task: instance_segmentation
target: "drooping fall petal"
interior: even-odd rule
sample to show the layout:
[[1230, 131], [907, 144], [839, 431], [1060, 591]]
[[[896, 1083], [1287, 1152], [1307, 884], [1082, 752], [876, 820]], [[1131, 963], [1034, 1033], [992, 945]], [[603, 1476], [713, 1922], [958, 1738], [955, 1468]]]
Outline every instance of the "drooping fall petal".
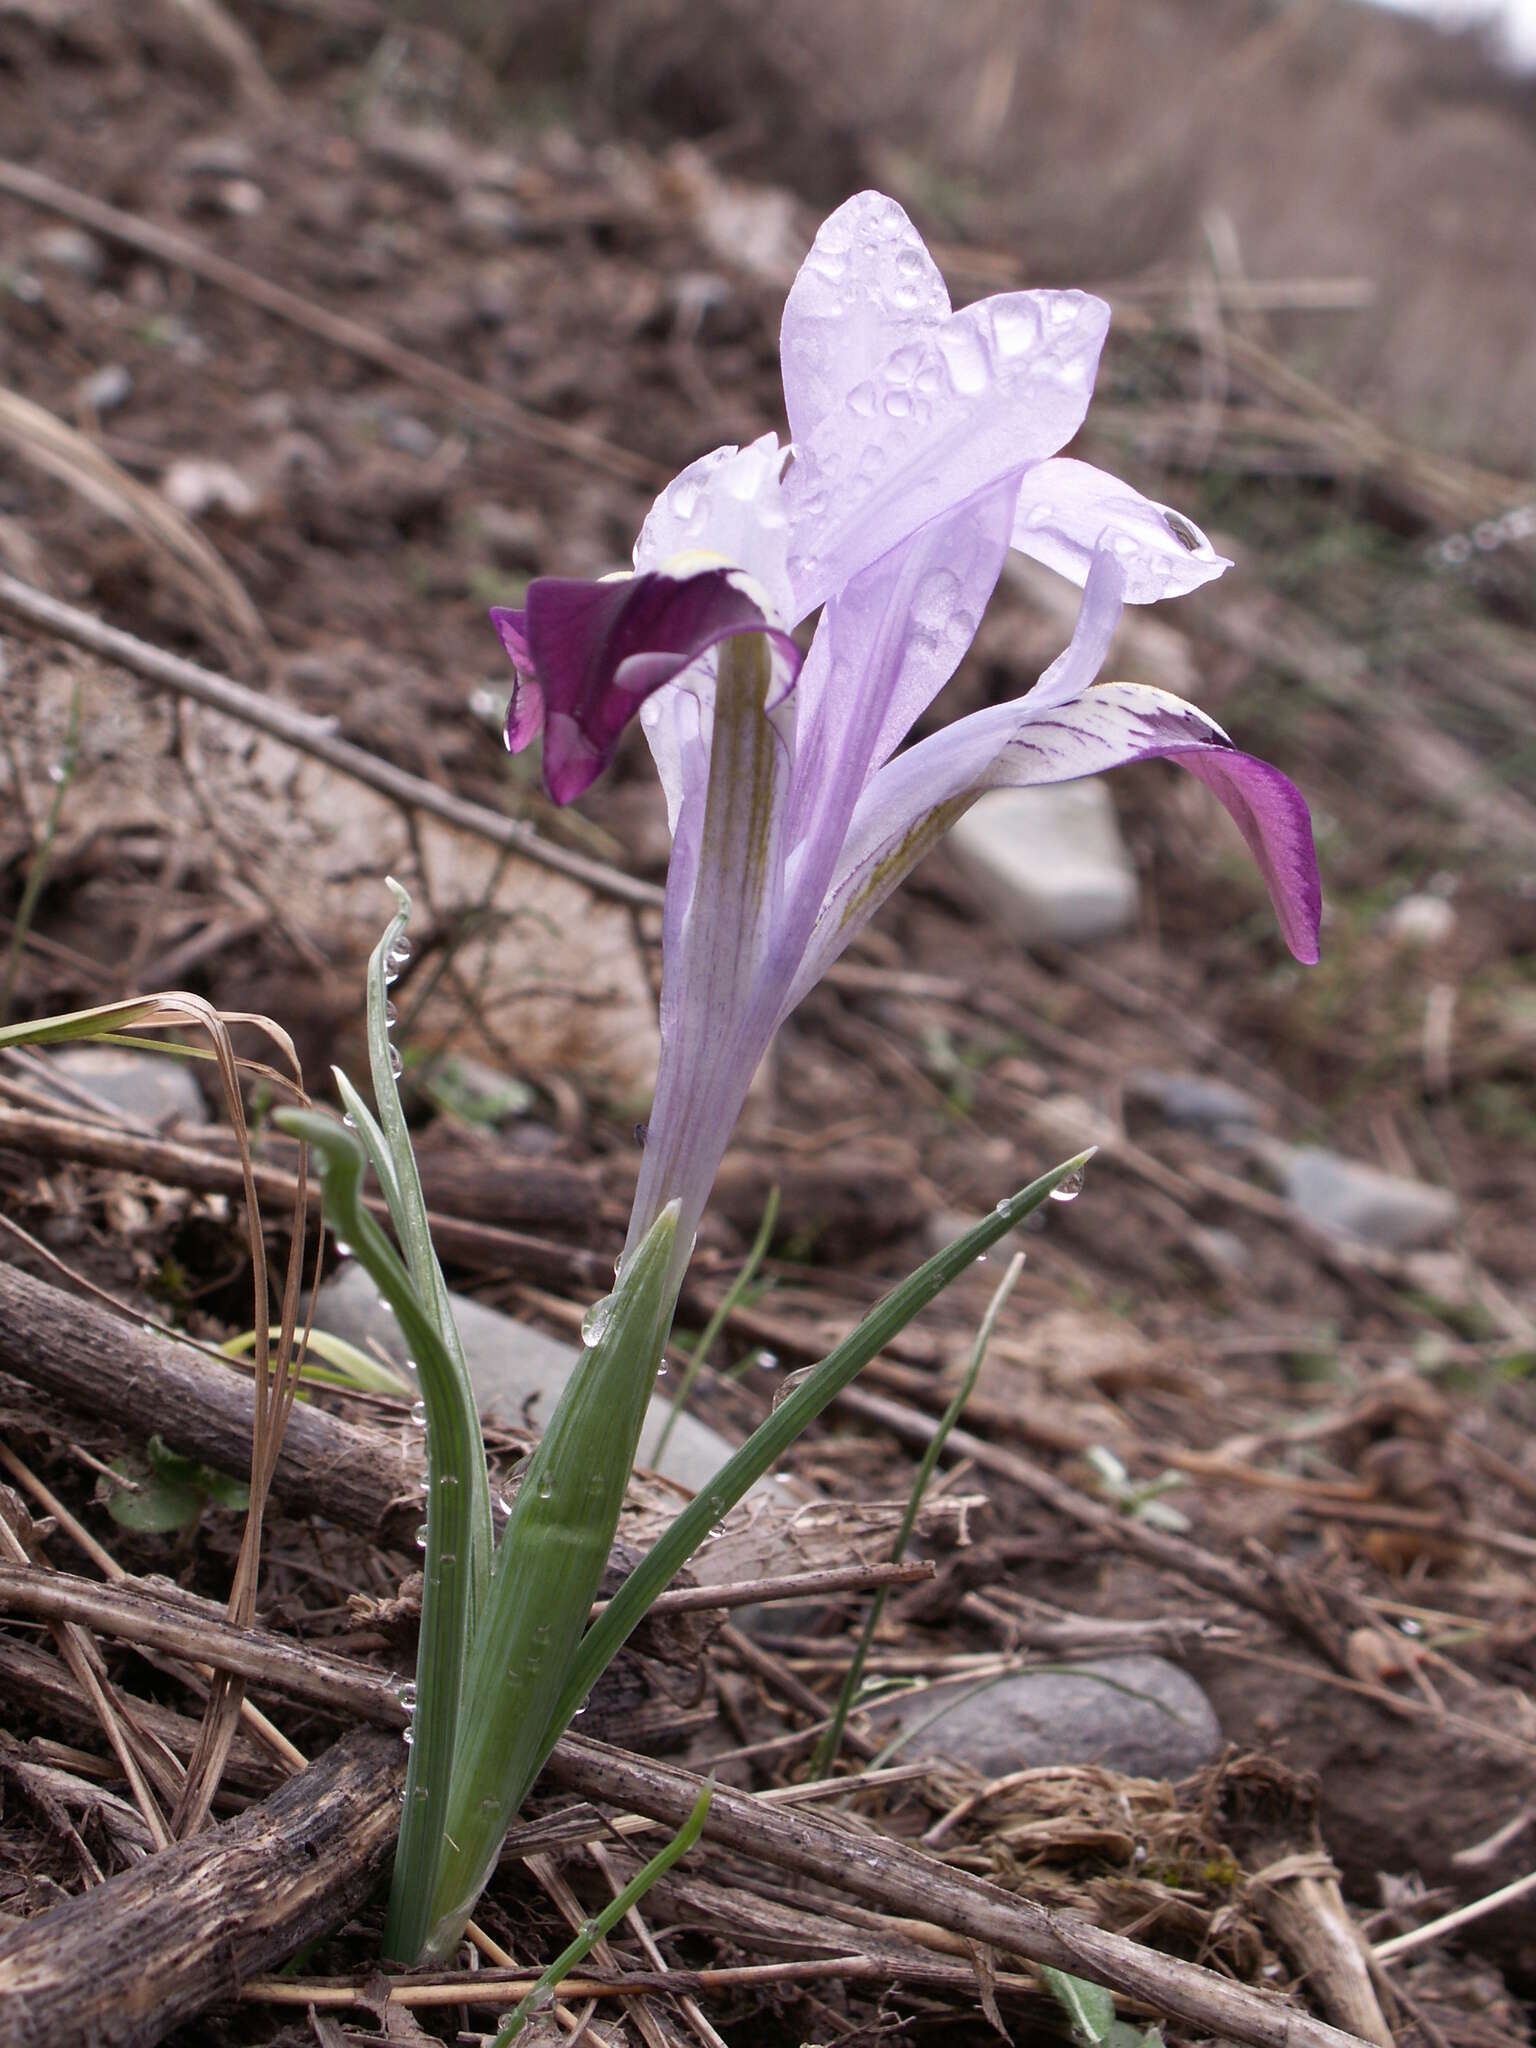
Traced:
[[568, 803], [583, 793], [611, 759], [626, 724], [647, 697], [687, 669], [725, 639], [741, 633], [768, 634], [779, 651], [786, 688], [798, 670], [799, 657], [792, 641], [765, 616], [763, 606], [733, 570], [712, 568], [681, 577], [655, 572], [597, 582], [549, 578], [531, 584], [523, 612], [492, 611], [492, 620], [514, 664], [516, 679], [506, 727], [507, 744], [516, 752], [544, 731], [544, 783], [555, 802]]

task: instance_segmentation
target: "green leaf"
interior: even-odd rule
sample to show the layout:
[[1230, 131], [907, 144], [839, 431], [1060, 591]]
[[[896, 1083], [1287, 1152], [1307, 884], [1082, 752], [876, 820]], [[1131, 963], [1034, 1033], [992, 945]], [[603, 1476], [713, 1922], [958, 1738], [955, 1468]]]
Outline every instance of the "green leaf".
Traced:
[[728, 1510], [746, 1494], [859, 1371], [954, 1279], [1041, 1206], [1060, 1185], [1079, 1175], [1092, 1155], [1091, 1148], [1037, 1179], [932, 1258], [887, 1295], [848, 1338], [781, 1398], [771, 1414], [672, 1524], [628, 1578], [586, 1634], [545, 1735], [544, 1756], [635, 1627]]
[[199, 1483], [208, 1500], [217, 1507], [235, 1512], [244, 1512], [249, 1508], [250, 1492], [248, 1483], [204, 1466], [200, 1470]]
[[1114, 1995], [1104, 1988], [1050, 1966], [1039, 1967], [1040, 1978], [1066, 2014], [1074, 2040], [1083, 2048], [1105, 2048], [1117, 2023]]
[[[551, 1724], [605, 1567], [670, 1321], [678, 1283], [672, 1268], [679, 1206], [673, 1202], [625, 1261], [621, 1278], [587, 1326], [597, 1334], [571, 1375], [524, 1473], [499, 1546], [490, 1590], [479, 1621], [464, 1687], [445, 1834], [448, 1839], [425, 1937], [426, 1954], [438, 1960], [451, 1951], [478, 1896], [501, 1839], [548, 1753], [543, 1731]], [[389, 1954], [415, 1960], [400, 1930], [414, 1926], [419, 1904], [408, 1897], [398, 1877], [388, 1932]], [[562, 1730], [584, 1700], [583, 1689], [558, 1723]]]
[[201, 1515], [205, 1495], [192, 1483], [157, 1476], [153, 1471], [136, 1470], [127, 1458], [112, 1461], [111, 1471], [137, 1483], [133, 1491], [102, 1482], [108, 1514], [119, 1526], [136, 1533], [165, 1534], [184, 1530], [195, 1524]]
[[596, 1917], [585, 1922], [574, 1939], [541, 1976], [519, 2005], [501, 2021], [491, 2048], [508, 2048], [532, 2013], [548, 2001], [559, 1982], [582, 1962], [593, 1946], [605, 1937], [645, 1896], [658, 1879], [687, 1853], [702, 1832], [714, 1789], [713, 1778], [703, 1788], [690, 1813], [675, 1837], [655, 1855]]

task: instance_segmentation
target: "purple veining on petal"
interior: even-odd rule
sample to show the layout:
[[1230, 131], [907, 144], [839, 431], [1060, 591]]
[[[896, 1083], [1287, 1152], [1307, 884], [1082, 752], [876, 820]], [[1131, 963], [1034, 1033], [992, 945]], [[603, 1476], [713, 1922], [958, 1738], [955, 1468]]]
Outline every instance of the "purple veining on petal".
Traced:
[[545, 736], [543, 773], [546, 789], [556, 803], [570, 803], [589, 787], [612, 757], [625, 726], [647, 697], [684, 671], [723, 639], [742, 632], [768, 632], [776, 644], [789, 682], [798, 668], [799, 656], [788, 636], [770, 625], [758, 604], [737, 586], [730, 571], [711, 569], [680, 579], [655, 572], [603, 582], [548, 578], [530, 584], [525, 612], [494, 614], [497, 630], [519, 673], [506, 733], [513, 750], [526, 746], [542, 726]]
[[1178, 512], [1150, 500], [1119, 479], [1077, 459], [1059, 457], [1039, 463], [1025, 473], [1019, 494], [1011, 545], [1082, 586], [1098, 553], [1110, 553], [1118, 560], [1125, 579], [1124, 602], [1140, 604], [1181, 595], [1221, 575], [1231, 562], [1218, 554], [1202, 531]]
[[1321, 913], [1321, 887], [1308, 805], [1298, 789], [1280, 770], [1243, 752], [1173, 747], [1151, 749], [1145, 759], [1160, 755], [1184, 767], [1211, 788], [1237, 826], [1265, 879], [1286, 944], [1296, 959], [1307, 966], [1318, 962]]

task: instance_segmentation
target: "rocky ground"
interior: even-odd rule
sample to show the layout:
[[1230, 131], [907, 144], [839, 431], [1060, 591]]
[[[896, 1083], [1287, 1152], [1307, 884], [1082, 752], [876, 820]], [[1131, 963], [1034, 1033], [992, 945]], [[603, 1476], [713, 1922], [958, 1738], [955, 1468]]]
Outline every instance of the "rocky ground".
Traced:
[[[684, 9], [586, 8], [575, 53], [538, 8], [505, 35], [463, 10], [460, 36], [356, 0], [214, 12], [13, 5], [0, 14], [0, 571], [299, 714], [298, 742], [205, 707], [0, 599], [0, 941], [12, 1020], [172, 988], [281, 1025], [320, 1097], [331, 1061], [360, 1066], [361, 973], [397, 873], [416, 894], [415, 953], [396, 990], [425, 1180], [504, 1469], [571, 1364], [581, 1314], [621, 1239], [653, 1064], [665, 819], [640, 745], [579, 812], [555, 814], [496, 738], [507, 677], [483, 613], [541, 572], [597, 573], [622, 560], [653, 490], [696, 452], [778, 425], [777, 312], [821, 209], [871, 177], [896, 188], [932, 234], [959, 300], [1025, 278], [1105, 289], [1117, 322], [1082, 451], [1206, 524], [1239, 570], [1121, 636], [1116, 671], [1191, 694], [1312, 799], [1328, 903], [1320, 967], [1291, 964], [1239, 843], [1201, 789], [1158, 769], [974, 812], [784, 1032], [725, 1167], [684, 1308], [679, 1353], [718, 1303], [779, 1189], [775, 1239], [624, 1532], [630, 1545], [772, 1401], [892, 1280], [1030, 1173], [1089, 1142], [1100, 1148], [1081, 1199], [1049, 1208], [921, 1532], [939, 1578], [897, 1589], [876, 1642], [875, 1674], [941, 1688], [876, 1701], [856, 1724], [847, 1767], [908, 1766], [843, 1800], [872, 1840], [928, 1841], [948, 1862], [1383, 2039], [1521, 2042], [1536, 1974], [1531, 1894], [1423, 1947], [1388, 1944], [1530, 1872], [1536, 1841], [1532, 1662], [1536, 840], [1529, 742], [1532, 506], [1513, 429], [1382, 353], [1373, 383], [1351, 341], [1370, 238], [1307, 244], [1296, 221], [1220, 226], [1093, 237], [1090, 206], [980, 179], [975, 137], [1035, 76], [1005, 40], [950, 51], [931, 133], [892, 83], [899, 36], [871, 67], [867, 121], [830, 40], [802, 76], [787, 42], [702, 45]], [[238, 1163], [200, 1073], [135, 1053], [0, 1054], [1, 1271], [104, 1290], [131, 1314], [219, 1343], [253, 1320]], [[726, 1969], [719, 1984], [631, 2001], [609, 2038], [852, 2039], [900, 2024], [937, 2041], [1046, 2022], [1038, 1985], [922, 1940], [906, 1916], [814, 1895], [735, 1849], [666, 1882], [650, 1916], [670, 1970]], [[120, 1388], [42, 1390], [37, 1326], [14, 1314], [0, 1349], [11, 1540], [58, 1574], [158, 1574], [223, 1606], [242, 1527], [208, 1442], [193, 1473], [146, 1463], [147, 1423]], [[878, 1559], [998, 1273], [994, 1257], [894, 1345], [697, 1565], [707, 1585]], [[582, 1727], [753, 1790], [797, 1780], [863, 1612], [850, 1595], [715, 1618], [619, 1672]], [[18, 1608], [0, 1663], [0, 1943], [151, 1846], [99, 1730]], [[256, 1614], [266, 1630], [386, 1673], [410, 1661], [410, 1536], [336, 1516], [279, 1480]], [[382, 2027], [474, 2039], [490, 2012], [380, 2003], [377, 1901], [363, 1901], [299, 1973], [362, 1989], [301, 2021], [273, 1993], [184, 2022], [178, 2041], [343, 2039]], [[486, 1930], [523, 1960], [557, 1952], [570, 1906], [628, 1870], [623, 1842], [591, 1852], [532, 1831], [487, 1898]], [[1017, 693], [1063, 643], [1073, 594], [1011, 569], [951, 695], [956, 710]], [[1317, 8], [1282, 42], [1232, 7], [1208, 56], [1233, 91], [1262, 75], [1272, 121], [1303, 120], [1318, 72], [1367, 48]], [[1471, 217], [1511, 89], [1462, 84], [1450, 206]], [[98, 1623], [109, 1680], [189, 1742], [197, 1698]], [[1371, 18], [1372, 77], [1450, 117], [1414, 30]], [[387, 1352], [372, 1302], [344, 1266], [322, 1280], [316, 1325]], [[431, 791], [415, 809], [302, 744], [316, 723]], [[289, 1738], [317, 1753], [360, 1713], [252, 1686]], [[213, 1810], [219, 1822], [272, 1789], [271, 1759], [241, 1737]], [[264, 1087], [251, 1097], [273, 1250], [291, 1153], [261, 1131]], [[183, 1499], [159, 1532], [134, 1527], [122, 1476]], [[532, 825], [559, 867], [488, 835], [473, 804]], [[401, 1434], [409, 1399], [340, 1398], [351, 1419]], [[1107, 190], [1157, 141], [1113, 125]], [[801, 1959], [802, 1979], [754, 1980], [748, 1965]], [[659, 1967], [617, 1937], [607, 1970]]]

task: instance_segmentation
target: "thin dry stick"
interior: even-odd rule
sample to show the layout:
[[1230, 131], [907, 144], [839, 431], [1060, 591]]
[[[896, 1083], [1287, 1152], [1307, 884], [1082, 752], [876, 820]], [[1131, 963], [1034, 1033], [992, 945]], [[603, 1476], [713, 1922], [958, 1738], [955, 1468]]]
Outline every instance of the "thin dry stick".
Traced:
[[[247, 1185], [240, 1161], [198, 1147], [79, 1122], [66, 1116], [0, 1107], [0, 1145], [26, 1152], [145, 1175], [195, 1192], [241, 1194]], [[611, 1265], [596, 1252], [429, 1210], [428, 1223], [440, 1252], [496, 1273], [531, 1274], [577, 1288], [611, 1285]], [[251, 1174], [259, 1197], [271, 1201], [291, 1200], [297, 1182], [293, 1171], [276, 1165], [257, 1164]], [[380, 1197], [368, 1197], [364, 1205], [383, 1218], [388, 1208]], [[319, 1181], [310, 1181], [310, 1197], [318, 1199]]]
[[583, 883], [596, 892], [635, 906], [659, 906], [663, 892], [606, 864], [542, 840], [529, 824], [460, 798], [334, 735], [330, 724], [117, 629], [5, 573], [0, 573], [0, 608], [16, 618], [263, 732], [376, 790], [410, 810], [427, 812], [455, 827]]
[[[131, 1582], [130, 1575], [28, 1466], [6, 1445], [0, 1442], [0, 1463], [58, 1524], [111, 1583]], [[302, 1752], [248, 1700], [241, 1699], [240, 1716], [259, 1739], [285, 1764], [294, 1770], [303, 1770], [307, 1761]], [[212, 1666], [196, 1662], [192, 1667], [205, 1682], [213, 1677]]]
[[[173, 1839], [133, 1747], [116, 1704], [97, 1675], [93, 1662], [94, 1648], [84, 1627], [59, 1619], [55, 1621], [54, 1634], [70, 1672], [90, 1702], [120, 1764], [154, 1843], [160, 1848], [169, 1847]], [[4, 1513], [0, 1511], [0, 1556], [9, 1561], [0, 1568], [18, 1570], [24, 1575], [33, 1569], [26, 1549]]]
[[[705, 1991], [793, 1984], [800, 1980], [889, 1981], [899, 1978], [962, 1991], [974, 1991], [975, 1971], [969, 1964], [946, 1963], [930, 1953], [882, 1948], [876, 1952], [823, 1957], [799, 1956], [789, 1961], [661, 1972], [631, 1972], [611, 1978], [584, 1974], [561, 1980], [556, 1994], [570, 1998], [623, 1998], [637, 1991]], [[476, 1971], [443, 1982], [393, 1979], [387, 1983], [387, 2004], [413, 2011], [460, 2004], [498, 2009], [515, 2002], [540, 1980], [535, 1974]], [[283, 2006], [314, 2006], [317, 2010], [376, 2009], [379, 1982], [375, 1976], [355, 1984], [330, 1979], [254, 1978], [241, 1987], [242, 2001]], [[997, 1988], [1022, 1998], [1042, 1995], [1035, 1978], [998, 1972]]]
[[217, 1613], [141, 1584], [99, 1585], [45, 1569], [0, 1562], [0, 1612], [26, 1613], [53, 1621], [72, 1622], [194, 1662], [204, 1662], [297, 1699], [396, 1729], [405, 1727], [410, 1717], [398, 1698], [398, 1677], [361, 1663], [300, 1645], [287, 1638], [259, 1628], [235, 1628]]
[[1371, 1952], [1373, 1960], [1380, 1965], [1390, 1962], [1430, 1944], [1448, 1934], [1495, 1911], [1536, 1890], [1536, 1872], [1532, 1872], [1475, 1901], [1470, 1902], [1430, 1922], [1374, 1946]]
[[[729, 2048], [727, 2044], [708, 2020], [694, 1998], [684, 1990], [677, 1993], [678, 2006], [704, 2048]], [[671, 1975], [664, 1957], [637, 1905], [631, 1908], [625, 1919], [657, 1973], [665, 1977]], [[588, 1853], [616, 1897], [622, 1891], [625, 1880], [615, 1869], [614, 1860], [602, 1844], [595, 1841], [588, 1846]]]
[[667, 480], [656, 464], [591, 432], [534, 414], [509, 398], [403, 346], [369, 328], [247, 270], [184, 236], [94, 199], [31, 168], [0, 159], [0, 189], [33, 205], [63, 214], [96, 233], [204, 280], [331, 344], [535, 444], [547, 447], [625, 480], [655, 487]]
[[[717, 1843], [902, 1914], [1035, 1962], [1050, 1965], [1146, 2003], [1153, 2009], [1255, 2048], [1358, 2048], [1357, 2039], [1280, 2000], [1062, 1913], [1044, 1908], [887, 1838], [849, 1831], [811, 1814], [778, 1810], [742, 1794], [717, 1787], [705, 1833]], [[693, 1774], [568, 1734], [558, 1744], [547, 1767], [550, 1778], [585, 1797], [636, 1808], [676, 1826], [692, 1811], [701, 1783]]]

